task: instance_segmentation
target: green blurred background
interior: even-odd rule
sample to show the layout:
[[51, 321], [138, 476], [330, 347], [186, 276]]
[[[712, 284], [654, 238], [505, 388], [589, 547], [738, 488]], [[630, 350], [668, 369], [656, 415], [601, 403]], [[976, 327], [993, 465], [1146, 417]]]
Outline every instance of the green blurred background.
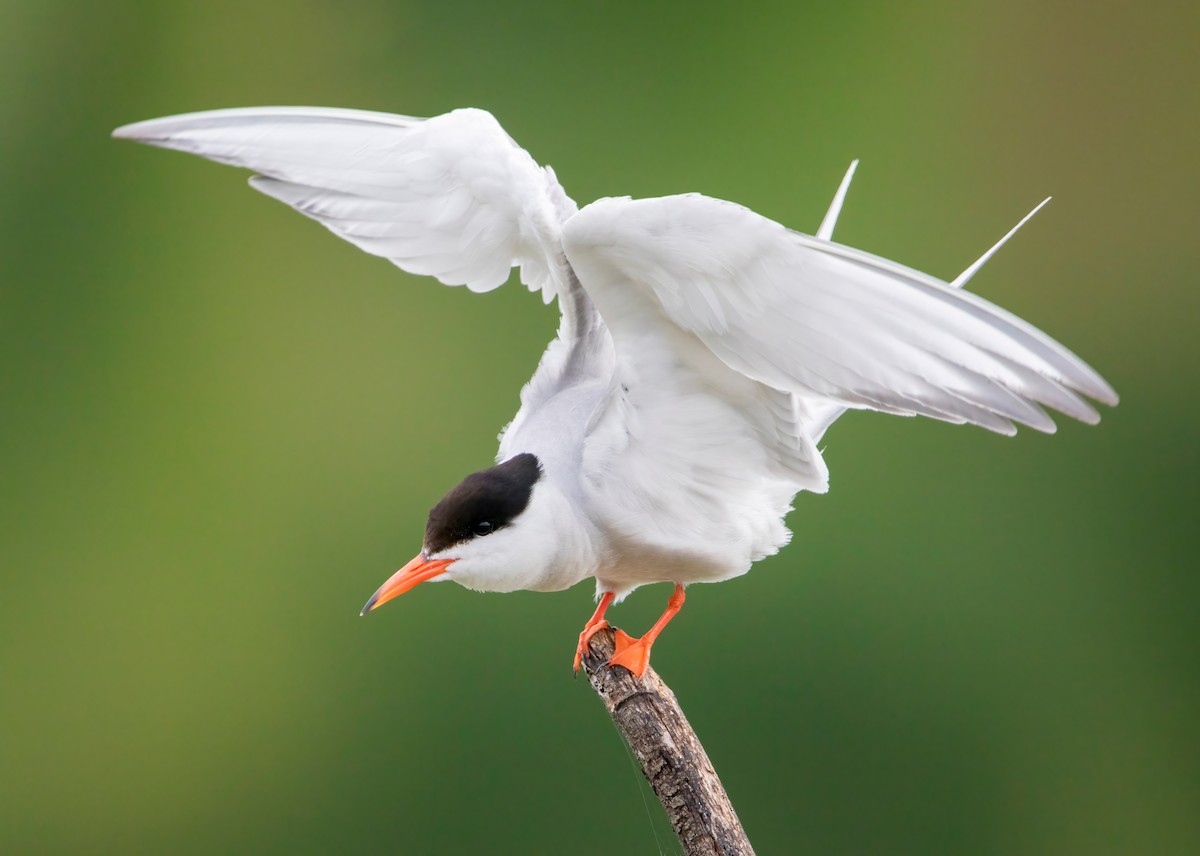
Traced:
[[[257, 104], [339, 105], [431, 116], [467, 104], [488, 108], [578, 199], [698, 191], [736, 200], [798, 229], [814, 230], [850, 158], [863, 158], [837, 237], [949, 279], [1048, 193], [1057, 198], [971, 285], [1078, 350], [1124, 395], [1099, 426], [1007, 439], [930, 422], [852, 413], [827, 436], [832, 493], [797, 498], [792, 546], [736, 582], [697, 588], [654, 654], [709, 750], [760, 853], [1190, 854], [1200, 852], [1198, 496], [1197, 76], [1195, 4], [741, 4], [365, 2], [6, 2], [0, 15], [0, 853], [675, 853], [679, 846], [588, 685], [568, 677], [575, 636], [593, 607], [589, 585], [558, 594], [479, 595], [454, 586], [426, 586], [363, 621], [356, 612], [375, 587], [418, 548], [426, 509], [465, 473], [484, 466], [557, 319], [519, 287], [480, 296], [407, 277], [245, 186], [245, 175], [196, 159], [109, 140], [115, 125], [174, 112]], [[638, 632], [661, 611], [667, 588], [643, 589], [613, 617]]]

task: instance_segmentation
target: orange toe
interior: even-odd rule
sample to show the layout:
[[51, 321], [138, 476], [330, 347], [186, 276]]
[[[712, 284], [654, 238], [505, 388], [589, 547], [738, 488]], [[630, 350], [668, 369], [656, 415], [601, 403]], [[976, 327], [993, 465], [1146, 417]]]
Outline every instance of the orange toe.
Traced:
[[634, 639], [619, 629], [615, 632], [616, 649], [613, 656], [607, 665], [610, 667], [619, 665], [627, 669], [633, 674], [639, 677], [643, 676], [648, 666], [651, 648], [651, 644], [644, 639]]
[[573, 666], [575, 674], [579, 672], [584, 654], [591, 639], [597, 632], [610, 626], [606, 620], [600, 620], [589, 623], [580, 634], [576, 652], [574, 658]]

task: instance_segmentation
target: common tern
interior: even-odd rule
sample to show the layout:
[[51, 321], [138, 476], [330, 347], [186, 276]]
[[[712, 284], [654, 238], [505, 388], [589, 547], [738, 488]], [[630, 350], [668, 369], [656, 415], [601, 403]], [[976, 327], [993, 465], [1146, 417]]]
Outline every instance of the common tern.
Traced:
[[559, 591], [594, 576], [599, 605], [577, 640], [574, 669], [609, 607], [643, 584], [668, 581], [676, 586], [663, 615], [640, 640], [619, 632], [611, 663], [643, 675], [655, 638], [683, 605], [686, 585], [735, 578], [789, 542], [784, 520], [798, 491], [826, 492], [829, 476], [818, 442], [847, 408], [923, 416], [1013, 435], [1017, 423], [1050, 433], [1056, 427], [1040, 404], [1091, 425], [1100, 417], [1082, 396], [1115, 406], [1115, 390], [1082, 360], [1027, 322], [960, 288], [1029, 217], [950, 283], [830, 240], [855, 166], [851, 166], [815, 236], [802, 235], [737, 204], [693, 193], [656, 198], [602, 198], [581, 209], [565, 193], [550, 167], [541, 167], [482, 109], [461, 109], [429, 119], [344, 109], [267, 107], [211, 111], [144, 121], [117, 129], [113, 135], [253, 170], [252, 187], [299, 210], [357, 246], [406, 270], [481, 293], [503, 286], [516, 266], [526, 287], [560, 306], [561, 325], [520, 396], [520, 409], [500, 437], [497, 465], [469, 475], [431, 509], [419, 554], [384, 583], [362, 609], [364, 614], [426, 580], [452, 580], [477, 591]]

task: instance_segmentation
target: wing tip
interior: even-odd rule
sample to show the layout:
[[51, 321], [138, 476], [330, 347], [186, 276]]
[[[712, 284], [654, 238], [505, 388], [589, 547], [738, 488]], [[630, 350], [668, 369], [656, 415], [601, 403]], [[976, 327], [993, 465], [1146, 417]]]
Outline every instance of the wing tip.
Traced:
[[[261, 106], [225, 108], [184, 113], [140, 121], [120, 126], [111, 132], [112, 138], [127, 139], [150, 144], [158, 144], [197, 129], [265, 120], [288, 122], [324, 121], [360, 123], [408, 128], [428, 120], [418, 117], [359, 109], [297, 106]], [[490, 116], [487, 111], [469, 108]]]
[[1043, 434], [1050, 435], [1056, 434], [1058, 430], [1058, 425], [1053, 419], [1047, 416], [1046, 423], [1031, 424], [1025, 423], [1028, 427]]
[[[1096, 379], [1099, 383], [1095, 392], [1089, 391], [1088, 394], [1097, 401], [1110, 407], [1116, 407], [1120, 401], [1120, 396], [1110, 384], [1097, 374]], [[1099, 416], [1097, 413], [1097, 421], [1099, 421]]]
[[155, 135], [147, 132], [150, 127], [162, 120], [147, 120], [126, 124], [118, 127], [111, 131], [111, 138], [147, 143], [159, 138]]
[[[287, 183], [271, 177], [256, 173], [251, 175], [247, 179], [247, 184], [253, 189], [270, 197], [280, 199], [278, 187]], [[287, 201], [282, 199], [279, 201]]]
[[1076, 371], [1076, 377], [1068, 376], [1060, 379], [1066, 382], [1068, 386], [1096, 401], [1110, 407], [1116, 407], [1119, 403], [1119, 396], [1113, 387], [1093, 368], [1075, 355], [1071, 354], [1075, 359], [1076, 363], [1073, 367]]

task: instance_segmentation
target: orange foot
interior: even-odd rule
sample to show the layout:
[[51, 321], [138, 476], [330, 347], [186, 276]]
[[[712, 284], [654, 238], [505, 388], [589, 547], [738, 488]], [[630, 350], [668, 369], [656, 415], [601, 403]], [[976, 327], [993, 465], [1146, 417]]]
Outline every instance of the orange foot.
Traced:
[[609, 628], [609, 623], [602, 619], [598, 621], [589, 622], [580, 634], [576, 652], [575, 653], [573, 666], [575, 674], [579, 672], [581, 665], [582, 659], [586, 651], [591, 638], [601, 630]]
[[608, 663], [608, 667], [620, 665], [627, 669], [634, 675], [639, 677], [643, 676], [648, 666], [652, 642], [648, 635], [640, 639], [634, 639], [619, 629], [615, 632], [615, 653]]
[[636, 640], [619, 630], [615, 631], [615, 652], [607, 666], [621, 665], [637, 677], [643, 676], [648, 666], [651, 648], [658, 635], [680, 610], [685, 600], [683, 585], [676, 584], [674, 592], [669, 599], [667, 608], [659, 619], [642, 638]]
[[605, 611], [612, 602], [615, 596], [613, 592], [606, 592], [601, 596], [597, 608], [585, 626], [579, 637], [573, 664], [574, 672], [578, 674], [582, 660], [590, 640], [600, 630], [608, 628], [609, 624], [604, 618]]

